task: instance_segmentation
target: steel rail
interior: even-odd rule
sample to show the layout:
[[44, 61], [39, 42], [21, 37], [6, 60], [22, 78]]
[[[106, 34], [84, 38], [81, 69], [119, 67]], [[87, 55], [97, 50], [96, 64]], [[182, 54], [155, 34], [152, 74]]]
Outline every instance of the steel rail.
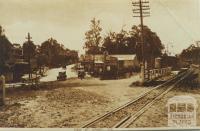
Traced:
[[160, 94], [150, 102], [144, 105], [140, 110], [130, 117], [129, 115], [128, 118], [125, 120], [123, 120], [118, 123], [114, 126], [112, 127], [115, 128], [126, 128], [132, 124], [135, 120], [139, 118], [139, 116], [141, 116], [144, 112], [148, 110], [149, 108], [150, 107], [158, 100], [164, 95], [166, 94], [175, 87], [182, 81], [186, 78], [192, 74], [192, 72], [189, 72], [182, 77], [182, 78], [177, 81], [166, 90]]
[[[147, 91], [136, 98], [125, 104], [115, 109], [100, 116], [94, 118], [90, 120], [90, 121], [80, 127], [85, 128], [86, 128], [90, 127], [96, 123], [97, 123], [102, 120], [109, 116], [113, 115], [113, 113], [117, 113], [116, 112], [121, 110], [130, 105], [138, 101], [142, 98], [149, 94], [151, 92], [159, 88], [168, 86], [171, 83], [184, 76], [186, 72], [183, 72], [173, 77], [166, 82], [151, 89], [152, 90]], [[117, 127], [121, 125], [120, 122], [122, 123], [122, 121], [124, 122], [130, 119], [131, 117], [132, 116], [128, 116], [115, 125], [115, 127]]]

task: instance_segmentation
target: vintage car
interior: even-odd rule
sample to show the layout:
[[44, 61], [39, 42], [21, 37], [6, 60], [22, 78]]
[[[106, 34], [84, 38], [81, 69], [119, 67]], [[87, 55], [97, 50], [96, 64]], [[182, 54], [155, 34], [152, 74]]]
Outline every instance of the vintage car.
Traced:
[[59, 72], [57, 78], [57, 80], [62, 81], [66, 80], [67, 78], [66, 71], [62, 71], [64, 72]]
[[78, 72], [78, 78], [83, 79], [84, 78], [86, 74], [84, 68], [83, 67], [79, 67]]

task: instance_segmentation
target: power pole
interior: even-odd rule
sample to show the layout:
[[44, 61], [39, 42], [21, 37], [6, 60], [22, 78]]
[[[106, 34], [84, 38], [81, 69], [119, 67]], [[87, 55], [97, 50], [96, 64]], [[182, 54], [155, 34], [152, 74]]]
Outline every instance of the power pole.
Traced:
[[54, 41], [52, 37], [49, 39], [49, 43], [51, 44], [48, 44], [48, 59], [49, 67], [51, 67], [51, 66], [52, 62], [51, 64], [52, 58], [51, 45], [53, 45]]
[[144, 17], [149, 17], [150, 15], [150, 10], [149, 1], [145, 0], [138, 0], [134, 2], [132, 2], [133, 10], [133, 12], [134, 16], [132, 17], [138, 17], [140, 18], [141, 34], [141, 42], [140, 42], [142, 45], [142, 65], [141, 69], [142, 77], [142, 83], [143, 83], [147, 80], [149, 79], [149, 73], [147, 73], [147, 79], [146, 76], [146, 71], [147, 65], [145, 63], [146, 60], [145, 59], [146, 56], [145, 51], [144, 30]]
[[[32, 73], [30, 72], [32, 72], [31, 65], [31, 58], [29, 57], [31, 57], [29, 53], [28, 57], [29, 71], [29, 82], [32, 77]], [[32, 44], [31, 43], [32, 36], [31, 38], [30, 33], [27, 34], [29, 35], [25, 38], [28, 40], [28, 44]]]

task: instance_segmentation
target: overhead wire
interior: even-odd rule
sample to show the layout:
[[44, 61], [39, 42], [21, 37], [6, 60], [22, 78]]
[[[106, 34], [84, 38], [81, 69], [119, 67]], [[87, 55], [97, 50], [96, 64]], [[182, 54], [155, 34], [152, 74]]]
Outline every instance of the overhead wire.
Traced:
[[191, 39], [193, 43], [195, 40], [193, 36], [192, 36], [190, 32], [188, 32], [188, 29], [187, 31], [183, 25], [182, 26], [182, 21], [181, 23], [173, 12], [168, 6], [164, 4], [162, 0], [158, 0], [159, 4], [166, 9], [167, 13], [172, 17], [175, 22], [180, 28], [181, 29], [182, 29], [185, 34], [190, 38], [190, 41]]

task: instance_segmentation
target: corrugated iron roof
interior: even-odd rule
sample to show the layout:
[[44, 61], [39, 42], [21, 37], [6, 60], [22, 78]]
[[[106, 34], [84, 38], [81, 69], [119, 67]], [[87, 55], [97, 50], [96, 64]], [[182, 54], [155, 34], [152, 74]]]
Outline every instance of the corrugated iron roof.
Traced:
[[134, 60], [136, 56], [137, 55], [110, 55], [111, 57], [115, 57], [119, 60]]
[[[107, 55], [111, 57], [117, 58], [117, 60], [134, 60], [136, 57], [136, 55]], [[96, 61], [103, 61], [104, 59], [104, 55], [92, 55], [94, 56], [90, 55], [86, 55], [88, 56], [85, 56], [85, 60], [88, 59], [90, 59]]]
[[93, 63], [99, 64], [103, 64], [105, 62], [98, 60]]

